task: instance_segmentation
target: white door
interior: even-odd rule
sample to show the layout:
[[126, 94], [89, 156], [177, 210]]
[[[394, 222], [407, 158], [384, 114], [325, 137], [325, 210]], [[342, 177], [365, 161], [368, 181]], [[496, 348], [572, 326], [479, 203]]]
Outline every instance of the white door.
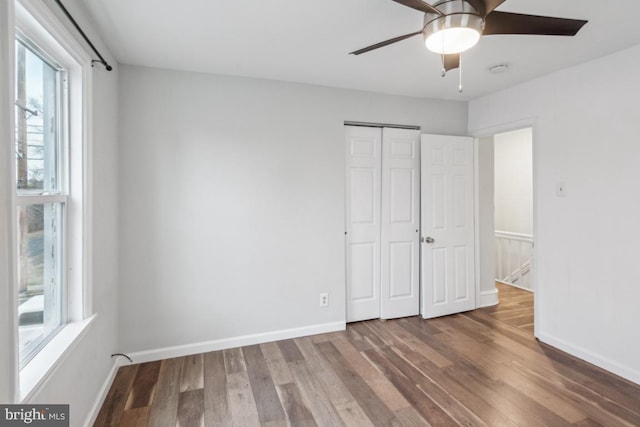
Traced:
[[381, 129], [351, 126], [345, 126], [346, 142], [346, 225], [347, 322], [350, 322], [380, 317], [380, 269], [381, 215], [380, 203], [381, 193]]
[[430, 135], [421, 135], [421, 221], [423, 241], [421, 245], [422, 253], [422, 287], [423, 293], [422, 314], [425, 319], [475, 309], [475, 279], [474, 210], [473, 139], [469, 137]]
[[417, 315], [419, 311], [419, 266], [420, 168], [420, 134], [418, 130], [384, 128], [382, 146], [382, 195], [381, 199], [382, 213], [381, 278], [381, 308], [380, 317], [386, 319]]

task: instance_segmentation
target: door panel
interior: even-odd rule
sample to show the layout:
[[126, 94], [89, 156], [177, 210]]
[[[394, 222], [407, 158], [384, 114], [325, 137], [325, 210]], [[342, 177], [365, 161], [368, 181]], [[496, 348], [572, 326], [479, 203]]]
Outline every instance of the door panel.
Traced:
[[419, 168], [420, 162], [419, 131], [415, 130], [383, 128], [382, 193], [381, 204], [382, 208], [381, 227], [382, 233], [381, 256], [381, 318], [385, 319], [416, 315], [419, 313], [419, 202], [420, 192]]
[[475, 309], [475, 269], [473, 181], [473, 138], [433, 135], [422, 135], [421, 140], [422, 159], [421, 172], [421, 192], [422, 215], [421, 220], [423, 236], [433, 239], [422, 243], [422, 287], [423, 291], [422, 306], [422, 317], [429, 318]]
[[376, 259], [377, 250], [374, 243], [362, 243], [360, 244], [354, 244], [350, 245], [350, 255], [352, 264], [358, 267], [351, 270], [350, 278], [351, 280], [351, 299], [354, 301], [360, 301], [373, 299], [376, 295], [376, 291], [374, 288], [374, 284], [376, 277], [376, 270], [378, 266]]
[[412, 242], [396, 242], [389, 245], [390, 255], [390, 286], [389, 299], [393, 299], [410, 297], [413, 292], [412, 285], [413, 256], [414, 248]]
[[345, 126], [346, 160], [346, 220], [347, 318], [348, 322], [370, 319], [380, 317], [380, 255], [381, 233], [380, 211], [381, 193], [381, 130], [375, 128]]

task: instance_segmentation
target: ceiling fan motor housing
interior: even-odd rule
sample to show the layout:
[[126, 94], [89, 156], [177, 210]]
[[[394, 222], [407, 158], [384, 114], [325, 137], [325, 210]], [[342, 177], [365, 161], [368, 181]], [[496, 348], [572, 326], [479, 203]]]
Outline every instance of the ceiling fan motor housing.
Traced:
[[[461, 52], [475, 45], [484, 28], [484, 20], [473, 6], [463, 0], [443, 0], [433, 5], [434, 7], [441, 11], [442, 15], [431, 13], [426, 13], [424, 17], [424, 25], [423, 34], [427, 47], [434, 52], [442, 54], [451, 54]], [[460, 38], [459, 42], [451, 38]]]

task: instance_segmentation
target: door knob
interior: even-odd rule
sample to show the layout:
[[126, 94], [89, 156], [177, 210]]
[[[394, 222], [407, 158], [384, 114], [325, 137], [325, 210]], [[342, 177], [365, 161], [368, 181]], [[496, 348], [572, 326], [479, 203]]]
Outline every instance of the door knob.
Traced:
[[424, 237], [423, 236], [422, 241], [426, 243], [431, 244], [435, 242], [434, 238], [427, 236], [429, 237]]

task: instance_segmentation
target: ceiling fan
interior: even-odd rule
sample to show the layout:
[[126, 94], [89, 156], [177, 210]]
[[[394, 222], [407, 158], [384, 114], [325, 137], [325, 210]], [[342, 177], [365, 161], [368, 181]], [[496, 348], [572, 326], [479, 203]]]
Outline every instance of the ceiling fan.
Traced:
[[403, 35], [351, 52], [350, 54], [359, 55], [409, 38], [423, 33], [426, 46], [429, 50], [442, 55], [443, 65], [443, 74], [452, 69], [459, 68], [461, 63], [461, 53], [472, 47], [478, 42], [481, 35], [491, 35], [510, 34], [533, 35], [574, 36], [589, 21], [503, 12], [494, 10], [507, 0], [441, 0], [432, 5], [420, 0], [392, 0], [396, 2], [424, 13], [424, 26], [418, 31]]

